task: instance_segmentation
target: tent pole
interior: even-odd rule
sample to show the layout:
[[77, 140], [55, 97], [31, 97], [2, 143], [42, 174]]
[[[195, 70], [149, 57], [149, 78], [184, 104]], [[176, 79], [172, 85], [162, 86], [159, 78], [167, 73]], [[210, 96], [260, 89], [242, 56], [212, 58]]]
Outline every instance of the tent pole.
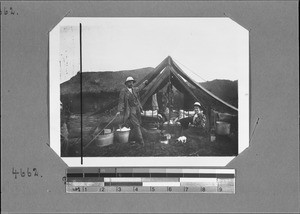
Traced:
[[171, 73], [169, 75], [169, 84], [168, 88], [169, 87], [168, 94], [168, 98], [169, 102], [168, 103], [169, 107], [168, 105], [169, 111], [169, 121], [168, 125], [169, 125], [168, 129], [170, 130], [170, 126], [171, 112], [171, 97], [170, 93], [172, 86], [171, 88], [171, 83], [170, 79]]
[[207, 109], [207, 114], [206, 112], [207, 117], [207, 121], [208, 127], [207, 125], [207, 130], [210, 135], [211, 131], [211, 107], [210, 105]]

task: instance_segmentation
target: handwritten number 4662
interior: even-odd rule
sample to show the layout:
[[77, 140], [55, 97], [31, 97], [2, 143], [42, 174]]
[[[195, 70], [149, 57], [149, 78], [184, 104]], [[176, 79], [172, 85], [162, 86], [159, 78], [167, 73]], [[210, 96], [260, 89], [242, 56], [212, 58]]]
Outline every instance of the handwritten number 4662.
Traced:
[[1, 14], [6, 15], [16, 15], [14, 14], [18, 15], [18, 13], [16, 13], [14, 9], [11, 7], [10, 6], [8, 10], [5, 6], [2, 10], [2, 8], [0, 8], [0, 15], [3, 15]]
[[14, 168], [12, 168], [12, 173], [15, 177], [15, 179], [17, 179], [17, 175], [21, 175], [19, 176], [23, 177], [27, 176], [26, 177], [38, 176], [38, 172], [36, 168], [34, 168], [33, 167], [32, 172], [28, 167], [27, 170], [23, 170], [21, 167], [19, 171]]

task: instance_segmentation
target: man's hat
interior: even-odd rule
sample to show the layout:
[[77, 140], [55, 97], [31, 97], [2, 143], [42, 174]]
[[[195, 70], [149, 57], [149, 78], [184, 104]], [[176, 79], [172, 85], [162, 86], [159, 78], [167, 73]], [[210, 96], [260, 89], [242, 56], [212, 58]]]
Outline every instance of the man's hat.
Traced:
[[129, 76], [129, 78], [128, 76], [125, 82], [125, 83], [129, 81], [133, 81], [135, 84], [136, 81], [132, 78], [134, 77]]
[[201, 104], [199, 102], [195, 102], [194, 105], [195, 106], [201, 107]]

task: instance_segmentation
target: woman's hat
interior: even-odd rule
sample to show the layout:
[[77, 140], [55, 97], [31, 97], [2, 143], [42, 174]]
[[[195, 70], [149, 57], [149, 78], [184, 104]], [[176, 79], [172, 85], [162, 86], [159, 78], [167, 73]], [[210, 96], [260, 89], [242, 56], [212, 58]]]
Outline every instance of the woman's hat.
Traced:
[[195, 106], [201, 107], [201, 104], [199, 102], [195, 102], [194, 105]]

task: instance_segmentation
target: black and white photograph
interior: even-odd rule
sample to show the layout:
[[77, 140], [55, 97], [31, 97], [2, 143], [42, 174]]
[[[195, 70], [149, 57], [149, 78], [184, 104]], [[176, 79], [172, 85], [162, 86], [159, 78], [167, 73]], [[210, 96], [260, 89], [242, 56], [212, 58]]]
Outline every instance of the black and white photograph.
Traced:
[[299, 213], [299, 1], [203, 1], [187, 0], [165, 1], [0, 1], [1, 129], [1, 206], [1, 213], [231, 213]]
[[49, 33], [50, 63], [50, 114], [51, 138], [50, 145], [59, 156], [71, 166], [83, 165], [88, 166], [99, 164], [106, 166], [117, 165], [141, 166], [145, 165], [164, 166], [223, 166], [248, 147], [249, 133], [249, 31], [229, 18], [191, 18], [65, 18]]

